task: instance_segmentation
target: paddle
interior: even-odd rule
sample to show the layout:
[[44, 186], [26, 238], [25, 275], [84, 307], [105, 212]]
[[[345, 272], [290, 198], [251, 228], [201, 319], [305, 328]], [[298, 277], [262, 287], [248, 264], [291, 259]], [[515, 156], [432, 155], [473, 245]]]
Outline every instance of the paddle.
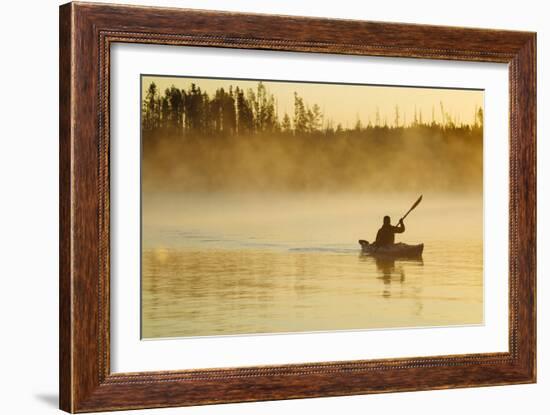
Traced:
[[407, 212], [401, 219], [402, 220], [404, 220], [412, 210], [416, 208], [420, 203], [422, 201], [423, 195], [421, 195], [418, 199]]
[[[418, 199], [406, 213], [401, 219], [402, 220], [403, 220], [408, 216], [410, 212], [416, 208], [420, 203], [422, 201], [423, 195], [421, 195]], [[364, 247], [364, 245], [368, 246], [369, 245], [368, 241], [364, 240], [360, 240], [358, 241], [361, 246]], [[378, 248], [374, 243], [370, 245], [374, 245], [375, 252], [376, 252]]]

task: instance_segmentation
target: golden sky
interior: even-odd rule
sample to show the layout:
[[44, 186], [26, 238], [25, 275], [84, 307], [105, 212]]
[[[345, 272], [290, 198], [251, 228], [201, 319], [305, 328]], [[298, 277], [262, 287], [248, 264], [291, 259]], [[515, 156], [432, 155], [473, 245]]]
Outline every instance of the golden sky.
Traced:
[[[400, 124], [413, 122], [415, 109], [419, 115], [421, 111], [424, 122], [431, 122], [433, 113], [436, 122], [440, 122], [442, 117], [440, 103], [444, 104], [444, 110], [455, 118], [458, 123], [473, 123], [476, 108], [483, 108], [484, 100], [484, 92], [480, 90], [447, 89], [420, 87], [386, 86], [313, 83], [279, 81], [262, 81], [266, 87], [275, 97], [280, 119], [286, 111], [292, 119], [294, 104], [294, 92], [298, 93], [308, 105], [318, 104], [325, 116], [325, 121], [331, 119], [335, 125], [340, 123], [345, 127], [353, 127], [359, 118], [365, 126], [369, 121], [375, 124], [375, 112], [379, 109], [381, 125], [386, 120], [390, 126], [395, 122], [395, 106], [399, 105], [400, 117]], [[206, 78], [151, 76], [142, 76], [142, 96], [153, 80], [161, 92], [173, 85], [180, 89], [188, 89], [192, 82], [212, 96], [215, 90], [221, 87], [227, 90], [230, 85], [244, 89], [252, 88], [256, 89], [259, 80], [218, 79]]]

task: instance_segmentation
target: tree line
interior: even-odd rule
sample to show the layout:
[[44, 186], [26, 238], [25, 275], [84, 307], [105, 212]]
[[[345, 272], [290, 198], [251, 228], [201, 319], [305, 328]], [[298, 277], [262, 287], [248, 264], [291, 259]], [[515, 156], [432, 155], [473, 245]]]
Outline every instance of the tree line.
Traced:
[[326, 118], [318, 104], [309, 105], [295, 91], [294, 96], [294, 111], [290, 116], [287, 112], [279, 119], [276, 100], [263, 83], [259, 82], [256, 88], [245, 89], [231, 86], [227, 89], [220, 87], [211, 95], [192, 82], [187, 89], [179, 89], [173, 85], [162, 93], [155, 83], [151, 81], [142, 100], [142, 131], [147, 135], [167, 134], [171, 136], [204, 136], [213, 135], [218, 136], [278, 134], [303, 136], [312, 135], [361, 135], [378, 130], [405, 130], [411, 128], [417, 128], [443, 131], [452, 130], [456, 132], [469, 133], [481, 130], [483, 125], [483, 108], [476, 108], [471, 123], [465, 123], [458, 120], [447, 111], [440, 102], [440, 120], [436, 121], [435, 108], [432, 109], [431, 122], [425, 120], [421, 111], [415, 111], [412, 120], [408, 122], [397, 104], [392, 122], [382, 116], [377, 108], [373, 123], [370, 119], [366, 125], [358, 118], [354, 126], [349, 129]]

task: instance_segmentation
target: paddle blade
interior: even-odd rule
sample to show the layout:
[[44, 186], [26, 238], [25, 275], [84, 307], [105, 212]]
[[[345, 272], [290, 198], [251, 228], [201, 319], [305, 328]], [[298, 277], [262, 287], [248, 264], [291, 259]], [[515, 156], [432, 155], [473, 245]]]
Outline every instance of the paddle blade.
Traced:
[[414, 203], [410, 210], [411, 211], [419, 205], [422, 200], [423, 196], [424, 195], [421, 195], [418, 200]]
[[407, 212], [401, 219], [402, 220], [404, 220], [412, 210], [416, 208], [420, 203], [422, 200], [423, 196], [422, 194], [419, 198], [412, 206]]

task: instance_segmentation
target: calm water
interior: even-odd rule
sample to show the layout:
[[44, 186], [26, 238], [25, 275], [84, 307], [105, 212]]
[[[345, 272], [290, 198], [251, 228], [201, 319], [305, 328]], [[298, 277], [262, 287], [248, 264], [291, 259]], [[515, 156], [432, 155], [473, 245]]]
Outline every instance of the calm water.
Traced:
[[144, 338], [389, 328], [479, 324], [483, 322], [483, 279], [482, 204], [480, 197], [467, 196], [450, 198], [440, 195], [424, 195], [424, 200], [406, 221], [407, 230], [395, 239], [409, 243], [426, 243], [422, 260], [381, 261], [361, 255], [357, 238], [372, 240], [384, 214], [390, 214], [395, 222], [418, 195], [379, 197], [369, 195], [195, 195], [178, 197], [154, 194], [144, 195], [143, 210], [142, 304], [142, 333]]

